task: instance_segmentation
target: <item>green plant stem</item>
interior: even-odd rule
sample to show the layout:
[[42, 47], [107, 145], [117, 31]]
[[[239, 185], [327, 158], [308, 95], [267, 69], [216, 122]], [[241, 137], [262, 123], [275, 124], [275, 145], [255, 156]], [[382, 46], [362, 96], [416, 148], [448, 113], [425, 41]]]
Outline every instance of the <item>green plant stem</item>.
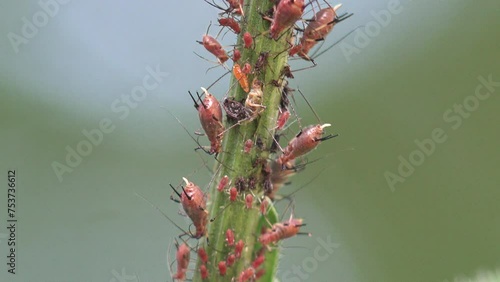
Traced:
[[[210, 189], [209, 208], [210, 217], [219, 216], [209, 225], [209, 245], [204, 245], [209, 257], [207, 268], [209, 272], [209, 281], [231, 281], [234, 277], [236, 281], [241, 272], [250, 266], [260, 247], [257, 240], [260, 233], [261, 225], [276, 222], [277, 218], [276, 212], [273, 208], [265, 218], [260, 215], [259, 207], [256, 203], [252, 209], [246, 209], [244, 202], [244, 193], [254, 193], [255, 199], [263, 197], [263, 179], [262, 169], [264, 165], [255, 161], [269, 159], [269, 149], [272, 143], [281, 99], [281, 87], [274, 86], [272, 81], [280, 81], [282, 70], [287, 62], [289, 42], [292, 33], [289, 29], [276, 41], [269, 38], [267, 33], [270, 23], [262, 18], [260, 12], [264, 13], [273, 7], [273, 1], [266, 1], [247, 0], [245, 4], [245, 16], [241, 22], [242, 34], [248, 30], [255, 38], [253, 48], [247, 49], [239, 48], [242, 52], [241, 64], [247, 62], [254, 66], [261, 52], [269, 52], [268, 60], [261, 72], [249, 76], [249, 84], [255, 76], [264, 83], [263, 90], [263, 104], [266, 108], [258, 118], [251, 122], [236, 126], [224, 134], [224, 138], [222, 152], [218, 157], [217, 167], [222, 164]], [[228, 175], [234, 185], [237, 179], [255, 179], [255, 188], [240, 193], [237, 201], [231, 204], [227, 193], [218, 192], [216, 188], [223, 175]], [[218, 272], [218, 263], [227, 259], [229, 253], [234, 253], [234, 248], [226, 246], [225, 233], [228, 228], [234, 231], [236, 241], [243, 239], [245, 247], [241, 257], [232, 267], [228, 267], [226, 276], [221, 277]], [[278, 264], [278, 252], [275, 248], [266, 252], [265, 268], [266, 275], [258, 281], [272, 281]], [[243, 91], [233, 76], [231, 83], [232, 87], [229, 96], [241, 101], [245, 99], [247, 94]], [[243, 152], [244, 143], [247, 139], [262, 140], [263, 148], [259, 148], [255, 145], [249, 154]], [[199, 269], [201, 262], [198, 260], [193, 281], [203, 281], [200, 276]], [[241, 34], [238, 38], [238, 43], [242, 44]], [[226, 128], [232, 125], [226, 122]], [[221, 212], [222, 206], [227, 208]]]

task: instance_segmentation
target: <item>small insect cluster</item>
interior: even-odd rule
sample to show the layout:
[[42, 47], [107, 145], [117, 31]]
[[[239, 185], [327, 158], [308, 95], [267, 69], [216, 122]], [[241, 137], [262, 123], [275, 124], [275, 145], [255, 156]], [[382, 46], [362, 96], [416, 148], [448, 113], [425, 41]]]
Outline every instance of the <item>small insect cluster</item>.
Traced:
[[[295, 90], [288, 86], [288, 79], [294, 78], [293, 72], [287, 63], [277, 72], [269, 67], [276, 58], [297, 56], [316, 65], [314, 57], [309, 55], [311, 49], [331, 32], [334, 26], [353, 14], [336, 15], [341, 4], [334, 6], [313, 1], [307, 3], [303, 0], [276, 0], [269, 11], [260, 11], [260, 25], [267, 25], [268, 29], [257, 34], [251, 27], [244, 10], [251, 0], [204, 0], [219, 11], [218, 23], [222, 31], [240, 34], [240, 42], [228, 52], [218, 40], [207, 32], [199, 43], [216, 58], [218, 64], [234, 75], [232, 87], [237, 87], [241, 97], [226, 97], [220, 102], [209, 91], [210, 87], [201, 88], [202, 94], [189, 92], [205, 135], [211, 144], [209, 148], [199, 147], [207, 153], [215, 156], [219, 166], [212, 179], [216, 191], [211, 194], [223, 199], [214, 204], [209, 201], [208, 193], [184, 177], [181, 190], [171, 185], [177, 197], [172, 199], [180, 203], [184, 212], [191, 221], [195, 231], [185, 231], [179, 236], [183, 242], [177, 245], [176, 260], [177, 270], [170, 276], [177, 281], [187, 280], [191, 252], [196, 252], [199, 260], [195, 270], [204, 281], [212, 277], [226, 277], [230, 275], [230, 281], [258, 281], [265, 273], [266, 254], [276, 248], [277, 243], [300, 233], [300, 228], [305, 225], [302, 219], [292, 217], [287, 220], [271, 224], [266, 217], [277, 197], [278, 189], [288, 182], [289, 177], [304, 168], [303, 163], [297, 161], [315, 148], [321, 143], [336, 136], [324, 132], [332, 124], [320, 123], [302, 127], [290, 101]], [[217, 220], [218, 216], [235, 206], [258, 213], [267, 223], [252, 242], [239, 237], [238, 230], [231, 228], [224, 229], [225, 234], [209, 234], [214, 236], [225, 237], [225, 244], [212, 246], [208, 240], [208, 225]], [[278, 140], [287, 130], [292, 113], [301, 129], [282, 150]], [[269, 96], [274, 90], [279, 96], [271, 126], [263, 129], [259, 119], [270, 110]], [[233, 128], [241, 142], [240, 149], [229, 152], [223, 152], [223, 142]], [[276, 42], [286, 37], [284, 50], [263, 50], [256, 52], [256, 46], [269, 42]], [[251, 164], [252, 169], [241, 171], [228, 161], [238, 159]], [[194, 247], [188, 245], [185, 236], [196, 239], [207, 238], [205, 244], [198, 242]], [[250, 136], [242, 136], [237, 129], [246, 126], [254, 126]], [[237, 270], [229, 271], [238, 261], [243, 259], [247, 262]], [[223, 254], [224, 259], [216, 258], [211, 253]], [[233, 61], [232, 69], [226, 65], [229, 60]], [[313, 14], [309, 19], [305, 18], [308, 13]], [[209, 213], [207, 206], [214, 206]], [[169, 218], [178, 228], [182, 229]]]

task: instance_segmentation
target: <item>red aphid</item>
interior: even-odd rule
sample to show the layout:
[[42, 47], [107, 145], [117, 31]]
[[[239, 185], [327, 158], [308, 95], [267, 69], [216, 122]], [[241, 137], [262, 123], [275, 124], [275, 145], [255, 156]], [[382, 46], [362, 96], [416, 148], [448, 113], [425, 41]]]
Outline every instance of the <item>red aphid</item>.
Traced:
[[207, 229], [206, 230], [208, 219], [208, 213], [206, 210], [206, 196], [203, 192], [198, 186], [184, 178], [183, 179], [187, 185], [183, 188], [183, 192], [179, 193], [172, 187], [177, 194], [179, 195], [183, 208], [185, 212], [192, 221], [196, 229], [196, 234], [192, 237], [196, 238], [200, 238], [206, 235]]
[[226, 241], [228, 245], [229, 246], [234, 246], [235, 240], [234, 233], [231, 229], [227, 229], [226, 234]]
[[208, 256], [204, 248], [203, 247], [199, 247], [197, 252], [199, 257], [201, 261], [205, 264], [208, 262]]
[[250, 88], [247, 75], [244, 73], [243, 72], [239, 64], [235, 63], [233, 66], [233, 73], [235, 77], [238, 81], [243, 90], [248, 93], [250, 90]]
[[219, 272], [221, 276], [225, 276], [225, 275], [227, 271], [227, 266], [225, 261], [220, 261], [218, 265]]
[[269, 205], [267, 198], [266, 198], [262, 200], [260, 207], [260, 213], [263, 215], [267, 214], [268, 208], [268, 203]]
[[252, 69], [252, 68], [251, 64], [247, 63], [245, 63], [243, 67], [241, 69], [244, 74], [248, 74], [247, 75], [251, 73]]
[[292, 27], [295, 23], [295, 22], [301, 18], [305, 7], [304, 0], [281, 0], [278, 4], [275, 9], [274, 16], [270, 29], [270, 37], [276, 40], [278, 39], [280, 34], [285, 30]]
[[251, 47], [253, 43], [253, 39], [252, 35], [248, 32], [245, 32], [243, 36], [244, 47], [248, 49], [251, 48]]
[[308, 25], [304, 31], [301, 39], [299, 45], [295, 46], [291, 49], [295, 49], [293, 52], [297, 53], [302, 58], [306, 60], [311, 60], [311, 58], [307, 55], [312, 48], [320, 41], [324, 39], [332, 30], [335, 24], [340, 21], [350, 16], [338, 18], [336, 12], [343, 4], [339, 4], [334, 7], [330, 7], [322, 9], [316, 13], [312, 21], [308, 21]]
[[224, 26], [230, 28], [234, 33], [239, 34], [241, 31], [239, 23], [233, 18], [232, 18], [226, 17], [228, 18], [219, 18], [218, 21], [221, 26]]
[[331, 124], [319, 124], [317, 125], [312, 125], [301, 130], [288, 144], [285, 148], [283, 154], [278, 158], [278, 163], [285, 167], [287, 162], [292, 161], [298, 157], [302, 156], [306, 154], [317, 147], [320, 142], [334, 137], [337, 135], [330, 135], [323, 137], [322, 136], [324, 132], [323, 128], [331, 126]]
[[190, 250], [188, 246], [184, 243], [179, 246], [177, 251], [176, 253], [177, 267], [177, 271], [172, 277], [172, 279], [175, 279], [179, 281], [184, 281], [186, 278], [186, 273], [188, 268], [190, 256]]
[[264, 254], [260, 254], [252, 263], [252, 267], [256, 269], [260, 267], [258, 266], [261, 266], [265, 259], [265, 258]]
[[248, 154], [252, 148], [253, 146], [253, 140], [251, 139], [249, 139], [245, 141], [244, 146], [244, 152]]
[[230, 7], [230, 10], [234, 13], [239, 15], [243, 15], [244, 16], [243, 8], [244, 2], [244, 0], [226, 0], [228, 3]]
[[266, 229], [264, 233], [259, 236], [259, 242], [263, 245], [268, 245], [272, 243], [275, 243], [281, 240], [295, 236], [299, 231], [303, 221], [302, 219], [298, 219], [290, 218], [290, 220], [280, 223], [274, 223], [271, 229]]
[[194, 102], [194, 107], [198, 110], [200, 122], [203, 128], [205, 133], [211, 144], [210, 153], [212, 154], [221, 152], [224, 127], [222, 123], [222, 109], [220, 104], [217, 99], [204, 88], [200, 88], [205, 92], [205, 96], [203, 100], [198, 95], [199, 104], [190, 92], [189, 93]]
[[261, 268], [260, 271], [259, 269], [255, 275], [255, 279], [257, 280], [261, 278], [265, 273], [265, 268]]
[[239, 61], [241, 57], [241, 53], [238, 49], [234, 49], [233, 51], [233, 55], [232, 60], [235, 62]]
[[230, 190], [230, 201], [233, 202], [236, 200], [238, 193], [237, 189], [236, 187], [232, 187]]
[[216, 39], [211, 36], [207, 34], [203, 36], [201, 44], [205, 47], [205, 49], [214, 55], [218, 60], [221, 64], [222, 64], [228, 60], [229, 58], [226, 52], [222, 47], [222, 46]]
[[253, 195], [251, 194], [247, 194], [245, 197], [245, 201], [246, 207], [247, 209], [251, 209], [253, 205]]
[[226, 175], [224, 175], [221, 179], [218, 185], [217, 191], [222, 192], [227, 185], [228, 185], [229, 181], [229, 177]]
[[243, 240], [240, 239], [235, 245], [235, 256], [238, 260], [240, 258], [244, 247], [244, 243]]
[[200, 265], [200, 274], [202, 279], [207, 279], [209, 275], [208, 270], [205, 264], [201, 264], [203, 265]]
[[279, 130], [283, 129], [283, 128], [288, 120], [290, 116], [290, 112], [287, 110], [283, 110], [285, 111], [280, 111], [277, 122], [276, 129]]
[[234, 254], [229, 254], [226, 261], [228, 267], [231, 267], [235, 262], [236, 257], [235, 256]]
[[249, 280], [254, 278], [255, 274], [255, 269], [252, 267], [246, 268], [248, 269], [243, 270], [239, 277], [239, 282], [244, 282], [249, 281]]

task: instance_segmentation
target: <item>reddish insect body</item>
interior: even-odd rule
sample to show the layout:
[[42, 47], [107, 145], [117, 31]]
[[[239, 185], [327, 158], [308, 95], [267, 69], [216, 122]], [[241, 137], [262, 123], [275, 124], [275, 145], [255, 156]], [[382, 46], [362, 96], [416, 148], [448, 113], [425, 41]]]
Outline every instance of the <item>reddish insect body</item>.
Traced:
[[203, 265], [200, 265], [200, 274], [202, 279], [207, 279], [209, 275], [208, 270], [205, 264], [201, 264]]
[[238, 193], [237, 189], [236, 187], [232, 187], [230, 190], [230, 201], [233, 202], [236, 200]]
[[265, 268], [263, 268], [259, 270], [258, 271], [255, 275], [255, 279], [257, 280], [261, 278], [265, 273]]
[[286, 222], [278, 223], [274, 224], [271, 229], [266, 230], [264, 233], [259, 236], [259, 242], [264, 245], [268, 245], [272, 243], [275, 243], [281, 240], [295, 236], [299, 231], [303, 221], [302, 219], [296, 219], [292, 218]]
[[247, 194], [245, 197], [245, 201], [246, 207], [247, 209], [251, 209], [253, 205], [253, 195], [251, 194]]
[[194, 102], [194, 107], [198, 110], [200, 122], [211, 144], [211, 147], [209, 153], [212, 154], [216, 153], [220, 153], [221, 149], [224, 127], [222, 123], [222, 110], [220, 104], [217, 99], [204, 88], [200, 88], [205, 92], [205, 98], [202, 100], [200, 96], [198, 95], [199, 104], [190, 92], [189, 93]]
[[208, 256], [204, 248], [203, 247], [199, 247], [197, 252], [199, 257], [201, 261], [205, 264], [208, 262]]
[[274, 15], [270, 29], [270, 37], [276, 40], [278, 39], [280, 34], [286, 29], [291, 28], [295, 23], [295, 22], [301, 18], [305, 7], [304, 0], [280, 0], [275, 10]]
[[247, 63], [246, 62], [242, 68], [242, 72], [247, 75], [251, 73], [252, 69], [252, 68], [251, 64]]
[[186, 278], [186, 273], [188, 268], [190, 256], [190, 250], [188, 246], [184, 243], [179, 246], [176, 254], [177, 266], [177, 271], [172, 277], [172, 279], [176, 279], [179, 281], [184, 281]]
[[248, 93], [250, 90], [247, 75], [244, 73], [243, 72], [239, 64], [235, 63], [233, 67], [233, 73], [235, 77], [238, 81], [243, 90]]
[[252, 35], [248, 32], [245, 32], [243, 36], [243, 39], [244, 47], [248, 49], [251, 48], [251, 47], [253, 43], [253, 39]]
[[229, 254], [227, 258], [227, 261], [226, 262], [228, 267], [231, 267], [235, 262], [236, 257], [235, 256], [234, 254]]
[[240, 239], [235, 245], [235, 258], [239, 259], [240, 258], [244, 247], [244, 243], [243, 240]]
[[227, 266], [225, 261], [220, 261], [218, 265], [219, 272], [221, 276], [225, 276], [227, 271]]
[[185, 212], [192, 221], [196, 229], [196, 234], [193, 235], [194, 238], [200, 238], [206, 235], [206, 230], [208, 219], [208, 214], [206, 210], [206, 197], [202, 191], [198, 186], [184, 178], [183, 179], [187, 185], [181, 189], [183, 189], [183, 193], [179, 193], [172, 187], [173, 190], [177, 193], [180, 198], [181, 203]]
[[234, 13], [239, 15], [243, 15], [243, 8], [244, 0], [226, 0], [228, 3], [230, 7], [230, 10]]
[[288, 120], [290, 116], [290, 112], [287, 110], [283, 110], [285, 111], [280, 111], [280, 113], [278, 117], [276, 129], [279, 130], [283, 129], [283, 128]]
[[229, 182], [229, 177], [226, 175], [224, 175], [220, 181], [218, 185], [217, 191], [222, 192]]
[[219, 18], [218, 21], [221, 26], [224, 26], [230, 28], [234, 33], [239, 34], [241, 31], [239, 23], [233, 18], [232, 18], [226, 17], [228, 18]]
[[262, 200], [260, 207], [260, 213], [263, 215], [267, 214], [268, 207], [268, 203], [269, 204], [267, 199], [266, 198]]
[[245, 282], [250, 280], [254, 278], [255, 274], [255, 269], [252, 267], [246, 268], [248, 269], [243, 270], [239, 277], [239, 282]]
[[298, 157], [302, 156], [306, 154], [317, 147], [320, 142], [334, 137], [337, 135], [330, 135], [323, 137], [322, 136], [324, 132], [323, 128], [331, 126], [330, 124], [322, 124], [324, 125], [317, 124], [319, 125], [312, 125], [308, 127], [303, 129], [289, 142], [282, 155], [278, 158], [278, 163], [285, 167], [287, 162], [292, 161]]
[[235, 62], [239, 61], [241, 57], [241, 53], [238, 49], [234, 49], [233, 51], [233, 55], [232, 60]]
[[214, 55], [218, 60], [221, 64], [222, 64], [228, 60], [229, 58], [226, 52], [222, 47], [222, 46], [216, 39], [211, 36], [207, 34], [203, 36], [201, 44], [205, 47], [205, 49]]
[[343, 5], [339, 4], [334, 7], [330, 7], [322, 9], [318, 11], [312, 21], [309, 22], [306, 28], [300, 41], [299, 45], [293, 47], [290, 53], [292, 55], [296, 53], [305, 60], [311, 60], [311, 58], [307, 55], [312, 48], [316, 45], [318, 41], [323, 40], [332, 30], [335, 24], [349, 17], [349, 15], [337, 17], [336, 11]]
[[265, 258], [264, 254], [260, 254], [252, 263], [252, 267], [256, 269], [260, 267], [261, 266], [265, 259]]
[[227, 229], [226, 234], [226, 241], [228, 245], [229, 246], [234, 246], [235, 240], [234, 233], [231, 229]]
[[244, 148], [244, 152], [248, 154], [251, 150], [253, 146], [253, 140], [251, 139], [249, 139], [245, 141]]

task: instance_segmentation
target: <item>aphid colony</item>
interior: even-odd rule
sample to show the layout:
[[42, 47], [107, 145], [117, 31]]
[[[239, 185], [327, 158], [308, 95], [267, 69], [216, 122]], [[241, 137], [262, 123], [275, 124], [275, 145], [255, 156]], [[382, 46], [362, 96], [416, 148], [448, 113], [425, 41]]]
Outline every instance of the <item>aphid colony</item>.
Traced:
[[[208, 241], [208, 224], [215, 221], [220, 214], [229, 206], [236, 204], [247, 210], [257, 210], [265, 220], [280, 187], [286, 183], [289, 177], [303, 168], [303, 164], [297, 161], [316, 148], [320, 143], [336, 136], [324, 132], [332, 124], [320, 123], [302, 127], [299, 119], [290, 103], [290, 98], [295, 90], [289, 87], [287, 79], [294, 78], [293, 72], [287, 64], [283, 70], [274, 74], [274, 79], [266, 83], [265, 75], [270, 61], [280, 54], [264, 51], [254, 55], [252, 61], [241, 61], [242, 53], [252, 51], [256, 44], [266, 40], [278, 40], [283, 36], [293, 34], [289, 47], [281, 52], [293, 56], [297, 55], [304, 60], [312, 61], [315, 66], [314, 57], [308, 55], [313, 47], [330, 33], [335, 25], [353, 14], [336, 15], [341, 4], [332, 7], [327, 3], [321, 5], [317, 2], [306, 2], [302, 0], [276, 0], [273, 9], [261, 14], [263, 23], [269, 25], [269, 30], [259, 34], [251, 34], [242, 24], [245, 20], [245, 0], [204, 0], [220, 11], [217, 21], [222, 31], [228, 31], [241, 36], [241, 44], [233, 46], [229, 52], [225, 49], [216, 37], [209, 35], [209, 29], [199, 42], [224, 68], [229, 69], [226, 64], [231, 58], [233, 66], [231, 70], [235, 83], [230, 87], [237, 87], [245, 93], [246, 98], [225, 97], [221, 102], [208, 89], [201, 87], [202, 92], [189, 93], [196, 109], [203, 132], [210, 144], [209, 149], [204, 149], [206, 153], [215, 155], [216, 160], [221, 154], [235, 154], [235, 152], [223, 152], [223, 141], [231, 129], [257, 122], [267, 109], [265, 102], [268, 88], [278, 88], [281, 94], [281, 98], [274, 128], [267, 128], [268, 136], [241, 136], [242, 142], [240, 150], [253, 165], [255, 170], [243, 173], [235, 171], [227, 164], [219, 163], [219, 167], [226, 167], [231, 175], [213, 176], [214, 186], [220, 195], [227, 195], [227, 204], [214, 214], [209, 214], [207, 209], [208, 195], [198, 186], [184, 177], [184, 184], [179, 187], [171, 186], [177, 197], [170, 197], [180, 203], [183, 211], [192, 223], [193, 230], [185, 231], [164, 214], [178, 228], [183, 230], [180, 236], [183, 242], [176, 245], [176, 271], [169, 265], [172, 280], [184, 281], [196, 271], [203, 280], [216, 274], [221, 277], [225, 277], [231, 273], [231, 281], [258, 281], [265, 273], [266, 254], [281, 241], [301, 233], [300, 229], [304, 226], [303, 219], [291, 217], [287, 220], [264, 226], [260, 233], [255, 235], [259, 248], [250, 252], [246, 241], [238, 235], [237, 230], [229, 228], [217, 236], [225, 236], [224, 250], [214, 250]], [[292, 115], [300, 126], [299, 132], [282, 149], [279, 143], [280, 137], [288, 131], [287, 126]], [[243, 256], [252, 257], [251, 262], [236, 274], [230, 270]], [[206, 238], [204, 245], [199, 243], [194, 247], [189, 246], [186, 236], [196, 239]], [[191, 252], [197, 253], [198, 263], [196, 269], [190, 269]], [[210, 251], [222, 252], [225, 259], [217, 261], [210, 256]], [[305, 18], [304, 13], [312, 13], [312, 18]], [[267, 145], [264, 139], [272, 140]], [[298, 27], [301, 22], [303, 28]]]

